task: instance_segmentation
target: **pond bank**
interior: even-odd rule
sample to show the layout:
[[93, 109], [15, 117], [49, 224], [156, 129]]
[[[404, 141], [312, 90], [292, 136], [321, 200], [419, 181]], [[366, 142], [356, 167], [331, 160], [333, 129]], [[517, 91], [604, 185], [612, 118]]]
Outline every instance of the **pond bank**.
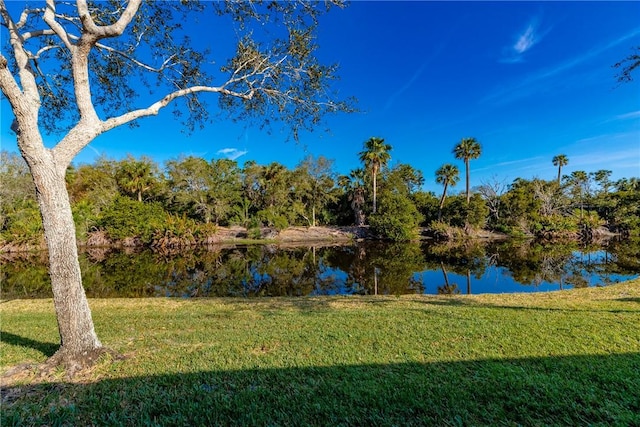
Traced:
[[[311, 227], [295, 226], [280, 230], [268, 227], [257, 229], [249, 229], [239, 226], [216, 227], [215, 233], [205, 236], [194, 237], [192, 234], [187, 237], [170, 236], [161, 238], [149, 244], [133, 237], [117, 240], [111, 239], [104, 231], [95, 231], [88, 234], [86, 239], [78, 241], [78, 246], [84, 248], [139, 248], [150, 247], [156, 249], [169, 249], [173, 250], [230, 244], [277, 244], [282, 245], [324, 243], [348, 244], [355, 241], [382, 240], [366, 226], [321, 226]], [[467, 229], [451, 227], [443, 231], [421, 226], [418, 231], [419, 240], [424, 241], [505, 240], [513, 238], [509, 234], [481, 229]], [[0, 241], [0, 254], [14, 254], [26, 252], [47, 250], [45, 242], [43, 238], [39, 243], [19, 243]], [[578, 241], [583, 240], [578, 232], [563, 235], [523, 236], [524, 238], [539, 239], [546, 241]], [[619, 235], [601, 227], [593, 232], [590, 240], [605, 240]]]

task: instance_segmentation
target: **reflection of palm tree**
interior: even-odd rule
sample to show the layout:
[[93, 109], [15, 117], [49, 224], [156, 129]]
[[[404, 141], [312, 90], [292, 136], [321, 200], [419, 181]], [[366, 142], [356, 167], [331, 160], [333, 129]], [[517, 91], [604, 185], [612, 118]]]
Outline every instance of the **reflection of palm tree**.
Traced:
[[445, 267], [443, 262], [441, 262], [441, 267], [443, 274], [445, 282], [444, 286], [438, 286], [437, 291], [438, 294], [443, 294], [448, 295], [459, 294], [460, 292], [457, 284], [450, 284], [448, 279], [448, 275]]

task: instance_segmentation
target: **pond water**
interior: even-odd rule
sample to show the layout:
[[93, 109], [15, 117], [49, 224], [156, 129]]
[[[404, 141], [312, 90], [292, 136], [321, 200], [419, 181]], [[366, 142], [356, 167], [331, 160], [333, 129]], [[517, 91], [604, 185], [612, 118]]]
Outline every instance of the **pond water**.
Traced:
[[[174, 254], [164, 254], [147, 250], [137, 252], [109, 250], [92, 250], [81, 253], [80, 259], [86, 292], [89, 297], [223, 297], [297, 296], [349, 294], [434, 294], [534, 292], [607, 285], [640, 276], [640, 242], [632, 240], [609, 242], [605, 245], [580, 246], [577, 242], [571, 244], [519, 242], [468, 242], [460, 245], [424, 243], [385, 244], [368, 242], [345, 246], [319, 246], [281, 247], [266, 245], [223, 247], [184, 251]], [[0, 272], [3, 299], [24, 298], [50, 298], [51, 294], [45, 255], [38, 255], [2, 261]]]

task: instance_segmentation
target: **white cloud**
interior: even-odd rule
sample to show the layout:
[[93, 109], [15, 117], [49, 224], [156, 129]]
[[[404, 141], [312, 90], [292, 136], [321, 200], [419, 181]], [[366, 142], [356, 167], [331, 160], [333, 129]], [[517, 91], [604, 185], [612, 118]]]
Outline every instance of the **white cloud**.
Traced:
[[248, 153], [248, 151], [246, 150], [241, 150], [234, 148], [224, 148], [222, 149], [217, 151], [217, 154], [226, 157], [227, 159], [234, 160]]
[[503, 56], [500, 60], [500, 62], [507, 63], [515, 63], [522, 62], [523, 58], [523, 55], [541, 41], [548, 31], [548, 30], [541, 33], [538, 29], [538, 18], [533, 18], [524, 30], [516, 35], [514, 44], [508, 47], [503, 50]]
[[538, 41], [535, 32], [534, 25], [530, 24], [522, 35], [521, 34], [513, 48], [519, 55], [525, 52], [535, 45]]

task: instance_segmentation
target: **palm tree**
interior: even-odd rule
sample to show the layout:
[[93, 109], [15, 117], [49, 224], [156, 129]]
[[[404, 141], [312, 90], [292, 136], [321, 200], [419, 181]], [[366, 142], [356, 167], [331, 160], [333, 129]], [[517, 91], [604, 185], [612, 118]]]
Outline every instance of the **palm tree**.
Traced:
[[372, 137], [364, 143], [364, 150], [359, 153], [360, 159], [365, 165], [365, 167], [370, 168], [371, 170], [373, 182], [373, 213], [376, 213], [377, 185], [377, 175], [381, 167], [385, 166], [390, 159], [391, 158], [389, 152], [392, 148], [390, 144], [385, 144], [384, 139], [376, 137]]
[[470, 175], [469, 160], [478, 158], [481, 154], [481, 147], [478, 141], [472, 137], [467, 138], [463, 138], [454, 148], [453, 152], [456, 159], [464, 160], [466, 171], [466, 195], [467, 205], [470, 201]]
[[568, 163], [568, 157], [564, 154], [561, 154], [554, 156], [552, 160], [554, 166], [557, 166], [558, 168], [557, 182], [558, 186], [560, 186], [561, 178], [561, 173], [562, 167], [567, 165]]
[[138, 202], [142, 202], [144, 193], [150, 190], [156, 182], [156, 166], [152, 160], [143, 157], [139, 161], [130, 155], [121, 161], [116, 172], [116, 181], [120, 188], [126, 193], [130, 195], [135, 196]]
[[365, 216], [362, 208], [364, 204], [364, 191], [365, 173], [363, 169], [358, 168], [350, 172], [350, 175], [343, 175], [338, 178], [338, 185], [343, 188], [348, 195], [348, 199], [351, 203], [351, 207], [353, 211], [355, 219], [355, 226], [363, 226], [365, 222]]
[[448, 164], [443, 164], [436, 172], [436, 182], [444, 185], [444, 189], [440, 201], [439, 209], [438, 214], [438, 220], [440, 220], [444, 203], [446, 197], [446, 193], [449, 185], [454, 186], [458, 183], [459, 179], [459, 170], [456, 165]]

